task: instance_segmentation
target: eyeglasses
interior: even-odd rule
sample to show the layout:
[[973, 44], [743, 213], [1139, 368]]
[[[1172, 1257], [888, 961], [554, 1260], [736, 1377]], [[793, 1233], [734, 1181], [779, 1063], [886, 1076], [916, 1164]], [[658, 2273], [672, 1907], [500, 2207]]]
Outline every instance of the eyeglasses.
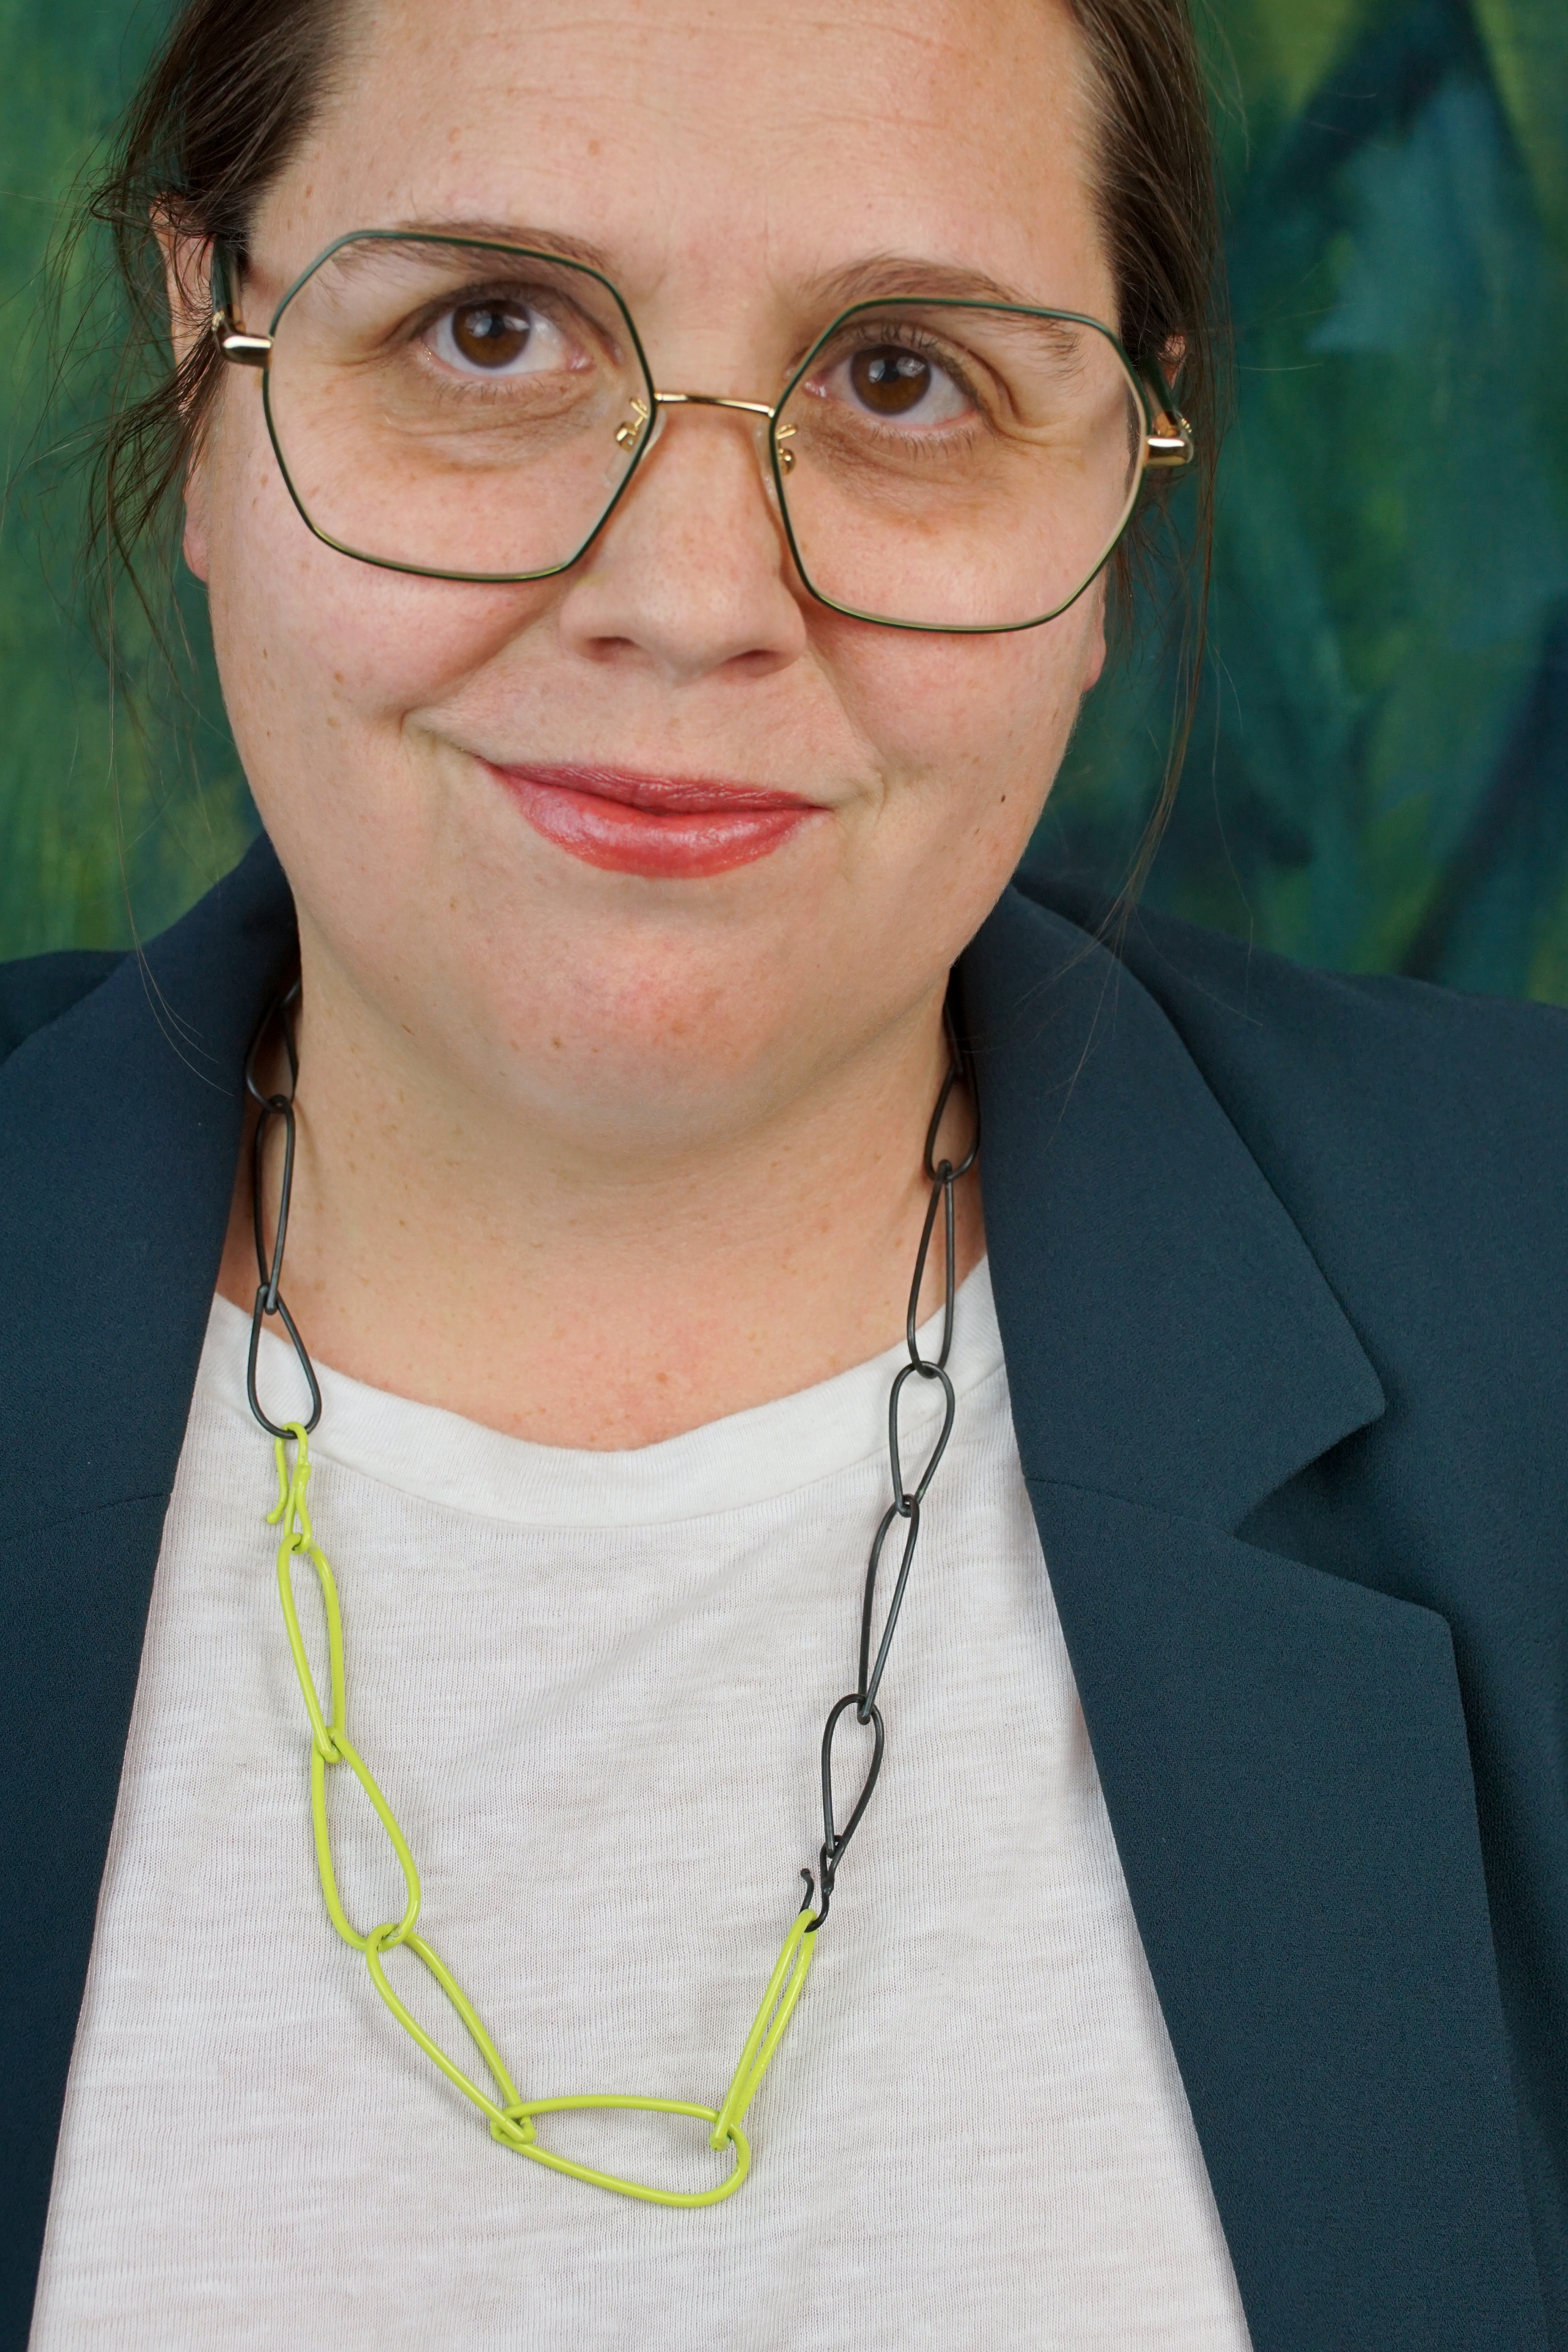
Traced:
[[214, 260], [213, 334], [225, 361], [261, 368], [267, 421], [284, 481], [310, 531], [346, 556], [395, 571], [474, 583], [530, 582], [567, 572], [593, 543], [676, 406], [738, 411], [766, 422], [767, 460], [789, 544], [807, 590], [836, 612], [894, 627], [964, 634], [1039, 626], [1070, 606], [1103, 568], [1130, 519], [1146, 470], [1189, 464], [1193, 440], [1163, 381], [1143, 382], [1114, 334], [1099, 321], [1068, 311], [949, 299], [864, 301], [843, 311], [812, 344], [773, 404], [656, 388], [627, 304], [599, 271], [546, 252], [471, 237], [357, 231], [330, 245], [283, 296], [266, 335], [246, 334], [233, 323], [225, 259]]

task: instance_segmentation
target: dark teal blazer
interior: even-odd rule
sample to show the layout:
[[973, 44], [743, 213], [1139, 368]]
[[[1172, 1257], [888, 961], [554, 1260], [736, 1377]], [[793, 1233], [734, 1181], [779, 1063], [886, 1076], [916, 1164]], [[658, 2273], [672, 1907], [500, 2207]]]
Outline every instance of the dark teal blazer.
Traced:
[[[985, 1114], [985, 1215], [1019, 1451], [1135, 1913], [1206, 2158], [1258, 2352], [1568, 2352], [1568, 1014], [1390, 982], [1329, 978], [1153, 916], [1135, 919], [1117, 961], [1082, 927], [1091, 910], [1049, 883], [1011, 887], [959, 967]], [[6, 1663], [0, 1699], [4, 2017], [3, 2347], [24, 2345], [62, 2103], [158, 1550], [220, 1256], [242, 1128], [241, 1055], [295, 954], [290, 897], [265, 843], [144, 957], [57, 955], [0, 973], [0, 1555]]]

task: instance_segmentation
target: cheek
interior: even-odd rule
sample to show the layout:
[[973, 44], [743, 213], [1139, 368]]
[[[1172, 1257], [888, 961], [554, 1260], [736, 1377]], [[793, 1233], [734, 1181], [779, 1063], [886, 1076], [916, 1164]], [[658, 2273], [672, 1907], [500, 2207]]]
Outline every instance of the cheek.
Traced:
[[1099, 583], [1058, 620], [1037, 629], [994, 636], [921, 635], [838, 625], [831, 656], [840, 691], [891, 787], [940, 782], [948, 804], [971, 825], [983, 810], [1020, 843], [1033, 826], [1051, 788], [1082, 698], [1099, 674], [1103, 645], [1103, 593]]
[[201, 522], [215, 650], [236, 742], [264, 819], [301, 783], [300, 758], [329, 748], [335, 760], [362, 763], [369, 786], [379, 766], [402, 757], [407, 712], [449, 695], [483, 667], [545, 606], [543, 587], [484, 589], [406, 576], [357, 562], [311, 534], [287, 495], [261, 423], [227, 415], [214, 436], [193, 494]]

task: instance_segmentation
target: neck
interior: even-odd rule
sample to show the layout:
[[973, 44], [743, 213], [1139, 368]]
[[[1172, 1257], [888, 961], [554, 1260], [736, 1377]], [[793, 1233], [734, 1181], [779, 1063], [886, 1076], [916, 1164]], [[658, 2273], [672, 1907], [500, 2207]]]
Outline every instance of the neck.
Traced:
[[[371, 1384], [541, 1444], [597, 1450], [642, 1446], [813, 1384], [880, 1351], [902, 1337], [912, 1267], [931, 1190], [921, 1163], [926, 1128], [949, 1058], [939, 995], [791, 1087], [768, 1113], [621, 1148], [558, 1109], [498, 1101], [381, 1024], [308, 946], [298, 1030], [298, 1152], [283, 1291], [312, 1358]], [[256, 1295], [249, 1150], [242, 1157], [219, 1289], [248, 1312]], [[955, 1275], [961, 1281], [984, 1252], [977, 1171], [956, 1185]], [[940, 1145], [956, 1160], [967, 1147], [970, 1108], [956, 1089]], [[939, 1305], [946, 1272], [939, 1218], [921, 1297], [924, 1314]], [[279, 1167], [269, 1161], [264, 1186], [267, 1233], [274, 1232]], [[281, 1053], [268, 1084], [285, 1083]]]

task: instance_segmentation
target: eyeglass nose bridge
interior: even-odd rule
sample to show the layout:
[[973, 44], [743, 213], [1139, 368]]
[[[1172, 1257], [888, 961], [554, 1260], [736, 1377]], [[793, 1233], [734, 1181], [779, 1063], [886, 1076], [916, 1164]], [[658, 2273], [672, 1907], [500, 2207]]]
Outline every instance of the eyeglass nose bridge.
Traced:
[[[664, 408], [691, 405], [742, 413], [762, 418], [775, 426], [779, 405], [722, 395], [680, 390], [654, 390], [653, 395], [655, 429]], [[617, 429], [614, 438], [624, 449], [633, 449], [643, 432], [651, 413], [645, 403], [636, 397], [632, 401], [632, 418]], [[794, 464], [794, 454], [788, 445], [796, 428], [788, 425], [775, 429], [773, 436], [781, 470], [789, 472]]]
[[683, 391], [655, 391], [653, 397], [656, 407], [690, 404], [738, 411], [760, 415], [771, 421], [778, 413], [777, 406], [728, 396]]

